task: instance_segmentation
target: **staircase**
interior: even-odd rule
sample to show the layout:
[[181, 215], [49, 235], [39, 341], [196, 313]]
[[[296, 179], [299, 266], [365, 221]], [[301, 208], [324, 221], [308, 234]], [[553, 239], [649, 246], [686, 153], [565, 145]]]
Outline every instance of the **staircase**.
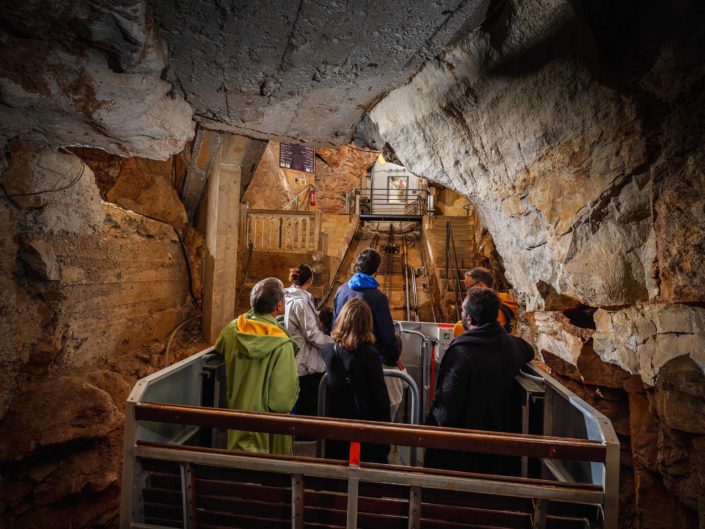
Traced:
[[[474, 267], [481, 266], [488, 266], [488, 259], [479, 253], [478, 242], [476, 236], [476, 225], [471, 217], [450, 217], [438, 216], [424, 221], [423, 229], [428, 253], [440, 296], [440, 304], [444, 317], [448, 321], [457, 320], [460, 307], [456, 307], [456, 284], [461, 300], [465, 293], [464, 273]], [[452, 238], [449, 252], [446, 252], [447, 226], [450, 222]], [[450, 255], [446, 273], [447, 253]], [[454, 242], [455, 257], [452, 252]]]

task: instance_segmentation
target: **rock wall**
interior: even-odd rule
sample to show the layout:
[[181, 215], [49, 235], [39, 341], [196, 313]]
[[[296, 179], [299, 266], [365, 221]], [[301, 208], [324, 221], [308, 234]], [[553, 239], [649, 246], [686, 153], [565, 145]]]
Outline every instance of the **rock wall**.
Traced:
[[[597, 352], [604, 346], [604, 330], [585, 327], [585, 323], [590, 321], [590, 311], [584, 309], [576, 311], [531, 313], [528, 318], [534, 342], [555, 377], [611, 420], [621, 444], [620, 493], [620, 528], [700, 528], [698, 518], [702, 521], [705, 504], [705, 462], [701, 456], [705, 441], [705, 376], [699, 366], [687, 355], [676, 356], [664, 362], [654, 384], [646, 384], [639, 375], [634, 375], [612, 363], [606, 363]], [[610, 334], [625, 342], [639, 340], [639, 334], [633, 329], [621, 328]], [[654, 324], [652, 339], [656, 340], [658, 335]]]
[[[543, 1], [495, 3], [492, 18], [428, 64], [405, 86], [391, 92], [369, 114], [383, 138], [411, 171], [459, 191], [473, 202], [495, 242], [510, 281], [524, 303], [535, 332], [524, 329], [542, 351], [579, 371], [584, 354], [635, 382], [627, 391], [611, 375], [589, 382], [580, 378], [584, 394], [600, 390], [613, 405], [619, 433], [624, 436], [646, 429], [660, 436], [658, 458], [632, 465], [641, 458], [639, 444], [625, 442], [623, 461], [631, 466], [623, 472], [625, 493], [623, 525], [639, 527], [694, 527], [705, 522], [703, 501], [693, 499], [703, 472], [684, 471], [684, 461], [700, 462], [702, 397], [691, 379], [705, 369], [702, 352], [705, 242], [705, 142], [705, 28], [701, 23], [705, 7], [699, 2], [622, 2]], [[686, 361], [690, 375], [679, 375], [679, 384], [670, 382], [669, 368]], [[676, 523], [657, 515], [658, 509], [678, 516]], [[659, 387], [676, 384], [666, 398]], [[567, 332], [557, 313], [574, 329]]]
[[4, 192], [0, 198], [0, 302], [0, 459], [4, 474], [0, 489], [0, 517], [9, 528], [100, 527], [115, 524], [118, 504], [124, 400], [136, 379], [155, 371], [162, 360], [163, 340], [191, 311], [186, 262], [174, 227], [102, 201], [91, 170], [75, 154], [15, 141], [6, 170], [0, 176]]
[[[699, 279], [691, 265], [700, 263], [698, 252], [702, 225], [697, 192], [682, 220], [674, 204], [681, 203], [684, 189], [703, 189], [698, 138], [701, 130], [691, 117], [702, 112], [702, 97], [695, 91], [704, 69], [696, 42], [669, 43], [654, 55], [651, 68], [633, 82], [632, 93], [606, 85], [591, 68], [581, 36], [588, 29], [566, 2], [528, 3], [511, 7], [509, 19], [495, 22], [506, 26], [502, 42], [497, 42], [490, 28], [477, 32], [424, 69], [409, 85], [393, 92], [374, 109], [371, 115], [404, 162], [414, 171], [463, 191], [477, 204], [503, 255], [515, 262], [510, 279], [524, 294], [530, 309], [547, 305], [539, 283], [577, 302], [595, 306], [626, 304], [660, 297], [672, 301], [694, 301], [683, 289]], [[520, 58], [528, 59], [556, 27], [574, 38], [563, 37], [570, 53], [548, 55], [543, 64], [519, 67]], [[677, 53], [699, 63], [692, 69], [673, 72], [667, 58]], [[593, 280], [588, 285], [579, 279], [595, 258], [604, 258], [602, 267], [591, 269]], [[690, 243], [678, 250], [668, 243], [675, 236]], [[660, 278], [668, 278], [668, 288], [660, 289]], [[666, 256], [675, 252], [689, 252], [671, 259]], [[657, 121], [656, 113], [666, 114]]]

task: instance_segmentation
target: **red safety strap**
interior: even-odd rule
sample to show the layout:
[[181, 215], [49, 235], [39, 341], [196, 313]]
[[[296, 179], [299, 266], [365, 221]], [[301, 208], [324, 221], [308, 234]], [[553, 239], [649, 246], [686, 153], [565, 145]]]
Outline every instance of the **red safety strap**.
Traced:
[[351, 442], [349, 452], [349, 465], [354, 466], [360, 466], [360, 442]]

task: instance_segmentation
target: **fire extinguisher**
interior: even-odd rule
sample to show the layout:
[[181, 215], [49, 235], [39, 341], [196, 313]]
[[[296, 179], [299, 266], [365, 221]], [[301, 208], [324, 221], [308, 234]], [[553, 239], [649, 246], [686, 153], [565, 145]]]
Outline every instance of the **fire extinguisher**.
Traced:
[[315, 189], [312, 187], [309, 192], [309, 203], [311, 206], [315, 206], [316, 204], [316, 196]]

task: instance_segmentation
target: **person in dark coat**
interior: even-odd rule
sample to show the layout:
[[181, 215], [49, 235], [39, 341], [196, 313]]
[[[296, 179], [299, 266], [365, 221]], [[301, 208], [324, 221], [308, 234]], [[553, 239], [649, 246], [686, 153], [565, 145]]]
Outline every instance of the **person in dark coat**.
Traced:
[[[500, 300], [494, 291], [484, 288], [469, 289], [463, 304], [462, 321], [467, 331], [452, 341], [440, 364], [436, 395], [424, 424], [436, 426], [508, 432], [512, 430], [512, 388], [515, 377], [521, 367], [533, 358], [535, 352], [525, 340], [509, 335], [497, 321]], [[472, 472], [495, 474], [514, 474], [514, 458], [441, 449], [426, 449], [424, 463], [426, 467]]]
[[[375, 338], [372, 332], [373, 327], [372, 314], [366, 303], [360, 299], [352, 298], [344, 305], [336, 321], [332, 332], [333, 344], [324, 345], [320, 351], [326, 365], [327, 379], [326, 399], [328, 416], [351, 419], [390, 422], [390, 403], [379, 353], [373, 345]], [[361, 448], [361, 461], [386, 463], [390, 445], [366, 444], [362, 443]], [[325, 451], [325, 458], [348, 460], [349, 456], [349, 442], [326, 440]]]
[[334, 300], [334, 322], [338, 317], [343, 307], [349, 299], [355, 298], [363, 300], [369, 307], [372, 313], [376, 347], [383, 358], [383, 363], [388, 366], [395, 366], [402, 370], [404, 366], [395, 337], [395, 331], [387, 297], [384, 293], [378, 289], [379, 284], [373, 276], [377, 271], [381, 262], [381, 255], [373, 249], [369, 248], [360, 253], [357, 257], [355, 265], [356, 272], [347, 283], [340, 286], [336, 292]]

